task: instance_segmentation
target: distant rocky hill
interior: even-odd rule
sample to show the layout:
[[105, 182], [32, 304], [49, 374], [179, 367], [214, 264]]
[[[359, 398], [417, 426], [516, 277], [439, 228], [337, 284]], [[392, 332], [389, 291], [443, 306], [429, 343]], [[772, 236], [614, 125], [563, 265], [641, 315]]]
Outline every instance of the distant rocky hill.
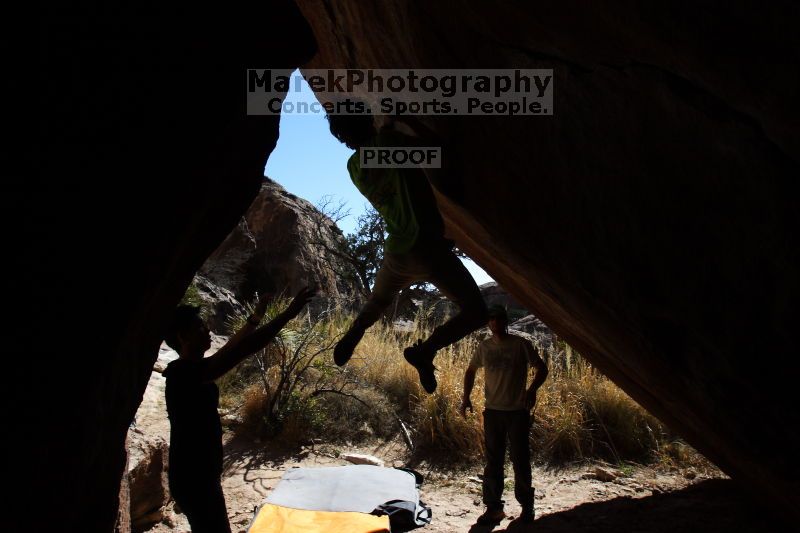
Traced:
[[523, 305], [496, 282], [491, 281], [478, 286], [487, 305], [501, 305], [507, 310], [510, 322], [513, 322], [529, 314], [529, 312]]
[[[196, 276], [193, 285], [197, 299], [205, 304], [209, 311], [207, 317], [212, 330], [225, 334], [225, 320], [233, 312], [241, 312], [243, 303], [251, 300], [255, 294], [291, 295], [305, 285], [313, 284], [327, 300], [344, 302], [350, 306], [357, 305], [358, 291], [336, 274], [337, 259], [317, 244], [322, 239], [329, 245], [344, 237], [334, 222], [321, 214], [311, 203], [288, 192], [279, 183], [265, 177], [259, 194], [237, 226], [207, 260]], [[531, 335], [540, 345], [550, 348], [553, 343], [551, 331], [495, 281], [480, 285], [481, 294], [488, 305], [500, 304], [507, 309], [512, 329]], [[455, 306], [444, 298], [411, 291], [394, 318], [408, 320], [415, 316], [419, 307], [433, 305], [436, 321], [456, 312]]]
[[[291, 295], [307, 284], [316, 286], [320, 295], [336, 300], [350, 300], [358, 292], [337, 274], [334, 267], [338, 259], [316, 244], [321, 240], [330, 244], [345, 237], [334, 222], [321, 215], [311, 203], [288, 192], [279, 184], [266, 177], [259, 194], [237, 226], [202, 266], [195, 281], [207, 289], [206, 294], [215, 286], [226, 295], [221, 305], [231, 308], [230, 293], [239, 302], [249, 301], [257, 294]], [[218, 297], [211, 303], [215, 308], [219, 302]]]
[[[557, 340], [554, 333], [539, 319], [531, 313], [512, 295], [496, 282], [492, 281], [480, 285], [479, 288], [482, 296], [487, 305], [502, 305], [506, 310], [509, 317], [509, 329], [521, 334], [545, 350], [553, 351]], [[434, 305], [434, 315], [436, 320], [442, 320], [458, 311], [456, 306], [437, 292], [433, 297], [423, 297], [411, 300], [415, 306], [406, 312], [403, 320], [414, 316], [419, 306]], [[489, 334], [488, 328], [483, 328], [478, 334], [484, 336]], [[406, 322], [401, 319], [401, 327], [408, 327]]]
[[[496, 282], [488, 282], [479, 286], [482, 295], [487, 305], [500, 305], [506, 308], [509, 318], [509, 330], [516, 332], [534, 342], [534, 344], [550, 352], [555, 349], [556, 338], [552, 331], [539, 319], [528, 311], [521, 303]], [[488, 330], [484, 333], [488, 334]]]

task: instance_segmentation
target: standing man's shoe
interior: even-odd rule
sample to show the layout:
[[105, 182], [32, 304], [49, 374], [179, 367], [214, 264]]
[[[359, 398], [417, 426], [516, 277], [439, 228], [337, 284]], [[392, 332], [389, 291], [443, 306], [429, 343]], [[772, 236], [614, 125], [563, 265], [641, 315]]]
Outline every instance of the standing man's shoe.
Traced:
[[535, 517], [534, 500], [535, 502], [535, 488], [532, 487], [531, 490], [530, 503], [525, 502], [522, 506], [522, 510], [520, 516], [521, 522], [528, 524], [533, 522]]
[[529, 524], [534, 522], [535, 516], [535, 512], [533, 506], [529, 507], [523, 507], [520, 515], [520, 519], [522, 523]]
[[487, 509], [483, 514], [479, 516], [477, 520], [477, 524], [483, 526], [493, 526], [499, 524], [506, 516], [502, 508], [498, 509]]

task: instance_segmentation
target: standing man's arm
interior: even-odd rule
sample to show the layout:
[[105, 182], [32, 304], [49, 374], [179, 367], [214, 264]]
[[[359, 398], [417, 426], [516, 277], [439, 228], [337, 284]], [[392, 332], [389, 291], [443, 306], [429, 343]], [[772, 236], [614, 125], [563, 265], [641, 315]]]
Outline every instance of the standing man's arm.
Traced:
[[470, 398], [474, 385], [475, 377], [477, 369], [470, 366], [467, 369], [464, 376], [464, 389], [462, 402], [459, 411], [462, 417], [466, 417], [466, 412], [468, 408], [472, 413], [473, 409]]
[[535, 372], [533, 381], [527, 391], [526, 400], [526, 406], [529, 411], [533, 409], [536, 403], [538, 390], [544, 382], [548, 375], [549, 371], [546, 365], [540, 356], [538, 350], [528, 342], [528, 355], [529, 361], [533, 367]]
[[307, 287], [299, 291], [288, 307], [271, 321], [229, 347], [227, 345], [209, 358], [203, 376], [203, 381], [212, 381], [220, 377], [233, 368], [248, 356], [264, 348], [291, 319], [298, 315], [303, 308], [314, 296], [315, 290]]
[[473, 407], [470, 398], [474, 385], [477, 369], [484, 365], [481, 352], [481, 346], [479, 345], [474, 354], [465, 373], [464, 380], [464, 389], [462, 402], [458, 412], [465, 418], [467, 409], [473, 412]]

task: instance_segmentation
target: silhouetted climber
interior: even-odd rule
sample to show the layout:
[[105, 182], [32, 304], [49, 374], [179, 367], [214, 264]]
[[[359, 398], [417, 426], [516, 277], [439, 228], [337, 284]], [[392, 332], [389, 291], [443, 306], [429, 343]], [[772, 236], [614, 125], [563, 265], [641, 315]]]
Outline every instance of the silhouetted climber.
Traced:
[[[433, 331], [429, 338], [405, 349], [404, 356], [418, 371], [422, 387], [431, 394], [436, 388], [433, 360], [438, 350], [455, 342], [484, 324], [486, 320], [486, 307], [475, 281], [453, 251], [453, 242], [444, 238], [444, 225], [430, 185], [424, 173], [419, 168], [361, 168], [358, 151], [348, 161], [348, 171], [353, 182], [385, 220], [387, 234], [382, 265], [376, 276], [370, 297], [350, 328], [334, 348], [334, 359], [338, 366], [346, 364], [367, 328], [376, 322], [398, 292], [415, 283], [430, 282], [460, 308], [460, 312]], [[385, 126], [376, 134], [372, 115], [328, 115], [331, 133], [351, 149], [372, 146], [397, 147], [419, 145], [417, 140]], [[413, 119], [397, 118], [409, 122]]]
[[211, 342], [209, 331], [199, 314], [199, 307], [180, 305], [175, 311], [165, 339], [168, 345], [177, 351], [180, 357], [169, 364], [164, 372], [166, 379], [166, 402], [171, 428], [169, 456], [169, 485], [172, 496], [189, 520], [193, 533], [229, 533], [230, 529], [224, 497], [220, 483], [222, 470], [222, 430], [217, 410], [219, 391], [214, 381], [236, 366], [248, 356], [262, 349], [271, 341], [284, 325], [297, 315], [313, 296], [313, 290], [307, 288], [300, 290], [286, 310], [264, 326], [258, 327], [266, 309], [267, 298], [261, 299], [246, 324], [221, 348], [212, 356], [204, 358], [205, 351], [209, 349]]
[[[472, 410], [471, 395], [477, 370], [481, 367], [485, 369], [485, 409], [483, 413], [486, 461], [483, 480], [483, 500], [488, 510], [477, 519], [480, 525], [498, 524], [504, 517], [504, 502], [501, 498], [504, 486], [504, 467], [507, 436], [510, 444], [510, 455], [514, 471], [514, 487], [515, 497], [522, 507], [521, 518], [523, 522], [532, 522], [534, 517], [534, 493], [530, 460], [529, 431], [532, 418], [530, 411], [535, 407], [537, 391], [548, 375], [548, 369], [535, 347], [529, 341], [507, 332], [508, 318], [503, 306], [491, 306], [489, 310], [489, 325], [492, 335], [478, 346], [464, 376], [464, 392], [460, 412], [465, 417], [467, 409]], [[526, 391], [529, 363], [535, 370], [533, 381]]]

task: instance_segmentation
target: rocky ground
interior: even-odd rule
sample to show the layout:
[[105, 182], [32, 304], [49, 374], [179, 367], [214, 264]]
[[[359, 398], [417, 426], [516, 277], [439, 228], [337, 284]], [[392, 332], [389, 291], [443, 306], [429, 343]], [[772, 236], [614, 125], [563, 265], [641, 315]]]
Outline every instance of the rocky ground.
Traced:
[[[443, 473], [423, 464], [414, 466], [427, 477], [421, 492], [422, 499], [433, 508], [433, 523], [420, 531], [433, 533], [507, 531], [571, 531], [614, 532], [733, 531], [754, 532], [786, 530], [770, 521], [766, 512], [755, 506], [719, 473], [696, 473], [690, 470], [666, 472], [644, 467], [621, 472], [604, 465], [578, 465], [556, 470], [539, 467], [534, 468], [534, 483], [537, 489], [535, 523], [528, 527], [514, 520], [520, 508], [511, 495], [513, 480], [507, 479], [510, 501], [507, 505], [507, 519], [494, 529], [477, 526], [476, 519], [483, 511], [480, 496], [480, 465], [463, 471]], [[371, 446], [350, 447], [316, 444], [292, 453], [269, 449], [271, 445], [231, 440], [226, 445], [226, 470], [223, 484], [233, 531], [245, 533], [253, 515], [254, 507], [270, 493], [286, 470], [299, 466], [316, 467], [349, 464], [341, 457], [345, 451], [372, 455], [383, 460], [387, 466], [399, 466], [405, 463], [406, 450], [401, 442], [377, 443]], [[152, 532], [189, 531], [185, 516], [175, 513], [170, 503], [165, 513], [165, 520], [152, 528]]]
[[[507, 479], [507, 519], [494, 529], [476, 526], [476, 519], [483, 511], [480, 495], [480, 463], [456, 471], [425, 463], [410, 462], [408, 450], [401, 439], [357, 445], [335, 445], [319, 441], [305, 446], [279, 450], [274, 443], [249, 441], [226, 434], [224, 488], [233, 532], [246, 532], [256, 507], [276, 485], [285, 471], [297, 466], [316, 467], [349, 464], [343, 457], [353, 453], [375, 456], [387, 466], [411, 466], [427, 478], [421, 490], [422, 499], [433, 508], [433, 523], [422, 530], [432, 533], [506, 531], [625, 531], [647, 533], [682, 531], [714, 532], [725, 531], [759, 532], [792, 530], [774, 522], [769, 511], [764, 509], [716, 470], [674, 469], [670, 470], [628, 466], [621, 469], [599, 464], [580, 464], [558, 469], [535, 466], [534, 472], [536, 523], [527, 527], [512, 520], [519, 514], [519, 506], [513, 499], [513, 479]], [[162, 369], [175, 355], [163, 347], [144, 400], [129, 434], [129, 503], [134, 531], [150, 530], [154, 533], [190, 531], [185, 516], [176, 512], [169, 498], [163, 466], [169, 429], [164, 402]], [[215, 345], [223, 342], [224, 338], [214, 338]]]

